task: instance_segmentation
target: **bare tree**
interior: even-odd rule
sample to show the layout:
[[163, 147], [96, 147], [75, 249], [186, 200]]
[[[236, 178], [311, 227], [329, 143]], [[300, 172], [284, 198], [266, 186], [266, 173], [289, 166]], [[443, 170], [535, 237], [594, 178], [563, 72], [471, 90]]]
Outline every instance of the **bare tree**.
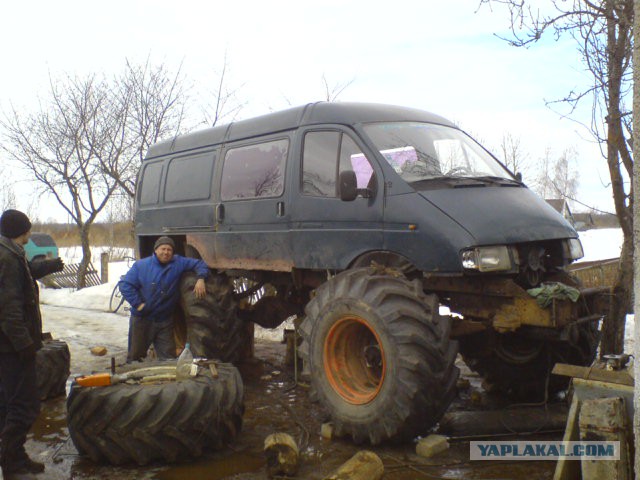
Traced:
[[537, 171], [533, 186], [534, 191], [543, 198], [546, 199], [550, 198], [553, 187], [551, 180], [552, 164], [553, 164], [552, 155], [552, 151], [550, 147], [547, 147], [544, 152], [543, 156], [539, 160], [537, 166]]
[[521, 140], [519, 137], [515, 137], [509, 133], [504, 133], [500, 145], [500, 149], [505, 166], [513, 173], [523, 173], [526, 168], [527, 155], [523, 150], [521, 144]]
[[2, 169], [0, 172], [0, 207], [2, 212], [8, 209], [12, 208], [16, 208], [16, 201], [15, 192], [12, 186], [6, 181], [7, 175], [5, 175], [6, 169]]
[[119, 155], [103, 159], [103, 168], [117, 183], [119, 187], [130, 197], [135, 196], [136, 179], [142, 160], [150, 145], [161, 139], [176, 135], [180, 132], [184, 118], [186, 101], [184, 83], [180, 68], [173, 72], [163, 64], [153, 66], [148, 59], [144, 65], [135, 65], [127, 61], [124, 73], [114, 81], [114, 95], [112, 99], [125, 115], [125, 128], [123, 132], [122, 147], [124, 151]]
[[603, 0], [596, 2], [589, 0], [548, 0], [544, 3], [521, 0], [480, 0], [480, 5], [502, 4], [506, 6], [510, 14], [512, 34], [507, 42], [519, 47], [532, 45], [548, 33], [558, 38], [566, 33], [576, 40], [576, 47], [583, 62], [591, 74], [593, 84], [583, 91], [572, 91], [558, 102], [569, 107], [569, 116], [581, 101], [592, 100], [592, 119], [589, 128], [594, 137], [599, 141], [608, 165], [611, 181], [615, 208], [624, 236], [619, 273], [614, 286], [614, 296], [610, 313], [604, 320], [601, 354], [622, 352], [626, 315], [630, 308], [633, 277], [632, 261], [633, 229], [633, 160], [629, 137], [633, 131], [631, 113], [625, 102], [632, 87], [631, 57], [633, 40], [634, 0]]
[[[114, 80], [115, 101], [119, 103], [126, 114], [126, 127], [122, 144], [123, 152], [119, 156], [105, 159], [102, 168], [117, 182], [120, 189], [131, 198], [135, 197], [137, 175], [143, 159], [151, 145], [160, 140], [170, 138], [189, 130], [190, 126], [186, 121], [189, 102], [186, 81], [182, 73], [182, 64], [174, 71], [164, 64], [153, 65], [148, 58], [144, 65], [136, 65], [128, 61], [123, 74]], [[205, 122], [213, 126], [221, 119], [235, 115], [242, 106], [235, 101], [235, 90], [228, 89], [226, 83], [227, 64], [225, 55], [225, 62], [214, 97], [212, 109], [205, 109]]]
[[83, 255], [78, 276], [78, 288], [84, 288], [87, 268], [91, 259], [89, 232], [99, 213], [103, 210], [112, 194], [118, 187], [118, 182], [104, 170], [103, 165], [116, 160], [123, 152], [126, 123], [126, 104], [114, 100], [114, 93], [107, 82], [94, 76], [83, 78], [66, 78], [64, 82], [50, 82], [49, 98], [40, 104], [40, 110], [33, 114], [22, 115], [14, 108], [0, 123], [4, 129], [5, 141], [1, 147], [10, 157], [26, 168], [39, 184], [43, 191], [53, 196], [74, 221], [79, 231]]
[[323, 73], [322, 78], [323, 85], [324, 87], [325, 97], [324, 99], [329, 102], [333, 102], [337, 100], [340, 95], [353, 83], [355, 79], [352, 79], [346, 82], [336, 83], [331, 87], [325, 75]]
[[556, 160], [553, 167], [553, 175], [552, 182], [554, 194], [556, 198], [572, 199], [576, 197], [579, 181], [579, 175], [577, 170], [574, 166], [576, 158], [576, 151], [572, 148], [566, 148]]
[[230, 87], [227, 76], [230, 67], [226, 51], [225, 53], [223, 66], [221, 72], [216, 76], [218, 77], [213, 90], [208, 92], [213, 101], [207, 101], [203, 110], [204, 119], [203, 123], [212, 127], [218, 125], [221, 121], [226, 120], [233, 121], [243, 108], [245, 104], [239, 101], [237, 95], [242, 86], [236, 87]]

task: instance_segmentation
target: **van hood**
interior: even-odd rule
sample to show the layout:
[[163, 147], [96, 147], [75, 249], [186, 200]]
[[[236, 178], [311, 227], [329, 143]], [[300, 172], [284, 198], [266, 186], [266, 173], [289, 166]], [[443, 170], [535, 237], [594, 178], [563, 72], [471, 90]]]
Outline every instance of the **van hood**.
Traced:
[[475, 240], [475, 245], [497, 245], [566, 238], [576, 238], [578, 235], [574, 228], [551, 206], [526, 187], [500, 186], [485, 186], [483, 187], [451, 188], [421, 191], [418, 193], [467, 231]]

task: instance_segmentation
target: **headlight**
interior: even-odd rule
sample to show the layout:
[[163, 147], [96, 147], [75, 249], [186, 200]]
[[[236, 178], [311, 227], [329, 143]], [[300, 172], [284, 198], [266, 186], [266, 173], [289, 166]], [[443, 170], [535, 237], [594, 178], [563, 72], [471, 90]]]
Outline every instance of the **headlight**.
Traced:
[[493, 246], [489, 247], [479, 247], [462, 251], [462, 262], [463, 268], [477, 270], [481, 272], [502, 271], [507, 271], [512, 270], [512, 263], [510, 253], [508, 247], [504, 246]]
[[583, 248], [579, 239], [575, 238], [565, 240], [566, 255], [570, 261], [575, 260], [582, 258], [584, 254]]

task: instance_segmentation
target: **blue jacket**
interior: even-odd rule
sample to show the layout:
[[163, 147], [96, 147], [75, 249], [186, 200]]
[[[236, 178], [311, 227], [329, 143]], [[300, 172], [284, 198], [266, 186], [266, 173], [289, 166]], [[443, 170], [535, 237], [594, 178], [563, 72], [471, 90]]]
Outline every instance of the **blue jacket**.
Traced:
[[[171, 317], [180, 296], [179, 282], [183, 272], [194, 271], [201, 278], [206, 278], [209, 274], [209, 269], [205, 262], [201, 260], [174, 255], [169, 263], [163, 264], [159, 261], [155, 254], [134, 263], [130, 270], [120, 279], [119, 288], [123, 296], [132, 307], [131, 314], [135, 316], [147, 317], [155, 321], [164, 321]], [[136, 310], [142, 303], [146, 304], [141, 311]]]

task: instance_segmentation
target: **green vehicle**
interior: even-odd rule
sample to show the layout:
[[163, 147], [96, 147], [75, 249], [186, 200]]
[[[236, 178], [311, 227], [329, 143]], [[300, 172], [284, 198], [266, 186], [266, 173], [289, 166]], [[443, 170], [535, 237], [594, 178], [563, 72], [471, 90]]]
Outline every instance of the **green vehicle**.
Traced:
[[59, 255], [58, 248], [54, 240], [50, 235], [43, 233], [33, 232], [28, 242], [24, 247], [26, 255], [27, 261], [57, 258]]

